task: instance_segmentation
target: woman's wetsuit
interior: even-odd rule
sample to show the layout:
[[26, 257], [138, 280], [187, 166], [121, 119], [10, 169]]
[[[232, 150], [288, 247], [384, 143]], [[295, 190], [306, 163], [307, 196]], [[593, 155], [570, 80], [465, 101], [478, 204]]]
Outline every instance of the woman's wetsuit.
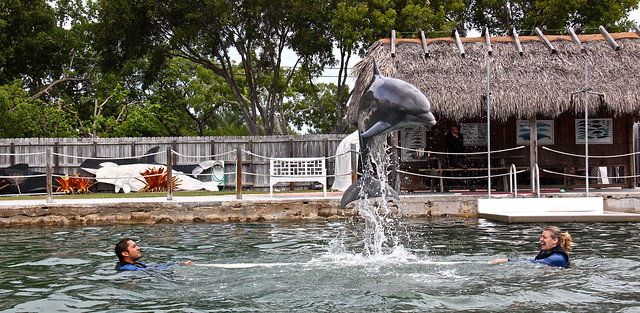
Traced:
[[556, 246], [551, 249], [547, 250], [541, 250], [532, 262], [554, 266], [561, 267], [569, 267], [569, 258], [567, 254], [562, 247]]
[[569, 259], [568, 255], [561, 246], [555, 246], [554, 248], [547, 250], [541, 250], [535, 258], [530, 260], [515, 260], [509, 259], [509, 261], [526, 261], [558, 267], [565, 267], [565, 268], [569, 266]]

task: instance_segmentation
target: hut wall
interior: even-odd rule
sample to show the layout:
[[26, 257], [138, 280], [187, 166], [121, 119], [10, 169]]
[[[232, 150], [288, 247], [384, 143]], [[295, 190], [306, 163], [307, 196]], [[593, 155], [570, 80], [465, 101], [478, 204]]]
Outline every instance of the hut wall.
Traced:
[[[609, 186], [630, 187], [635, 186], [635, 180], [615, 178], [617, 176], [630, 176], [634, 171], [634, 160], [632, 156], [626, 156], [610, 158], [601, 158], [601, 156], [612, 156], [628, 154], [633, 151], [633, 115], [616, 115], [605, 112], [589, 116], [590, 121], [611, 122], [609, 130], [594, 130], [602, 138], [591, 140], [589, 146], [590, 184], [603, 187]], [[546, 172], [544, 170], [575, 175], [584, 175], [585, 158], [571, 155], [585, 155], [585, 147], [583, 143], [576, 143], [576, 120], [584, 120], [584, 114], [565, 113], [555, 117], [538, 116], [537, 121], [552, 121], [552, 145], [540, 139], [538, 150], [538, 165], [541, 171], [541, 184], [548, 187], [553, 186], [569, 188], [577, 188], [585, 185], [584, 179], [573, 178]], [[491, 137], [492, 167], [500, 168], [515, 165], [519, 168], [529, 168], [530, 158], [530, 146], [518, 141], [518, 119], [513, 117], [503, 121], [491, 121]], [[464, 138], [478, 138], [477, 134], [469, 134], [470, 129], [465, 129], [464, 125], [486, 125], [486, 120], [476, 118], [453, 121], [445, 119], [439, 120], [438, 124], [426, 132], [424, 150], [436, 152], [416, 159], [404, 159], [401, 168], [415, 173], [426, 173], [425, 169], [445, 166], [445, 156], [437, 153], [446, 151], [445, 135], [453, 124], [462, 124]], [[486, 154], [467, 156], [468, 168], [486, 168], [487, 163]], [[404, 178], [404, 188], [412, 190], [426, 188], [425, 179], [413, 178]], [[465, 145], [466, 152], [487, 152], [487, 145]], [[520, 174], [519, 184], [530, 185], [530, 173]], [[607, 167], [608, 181], [598, 178], [600, 167]], [[486, 185], [486, 180], [482, 181], [478, 179], [476, 189]], [[524, 148], [503, 152], [496, 151], [523, 146]], [[568, 154], [563, 154], [545, 150], [542, 146]], [[605, 132], [610, 132], [611, 140], [607, 141]]]

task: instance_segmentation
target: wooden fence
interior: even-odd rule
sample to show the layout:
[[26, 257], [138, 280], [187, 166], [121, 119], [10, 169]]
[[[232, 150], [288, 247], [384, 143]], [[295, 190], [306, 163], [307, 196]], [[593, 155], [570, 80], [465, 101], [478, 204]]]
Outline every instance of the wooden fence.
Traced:
[[[247, 136], [217, 137], [139, 137], [117, 138], [18, 138], [0, 139], [0, 169], [22, 163], [27, 163], [32, 171], [45, 172], [47, 159], [46, 152], [50, 150], [53, 154], [52, 166], [54, 174], [88, 174], [81, 171], [80, 164], [87, 158], [129, 158], [143, 155], [156, 146], [161, 151], [175, 150], [173, 165], [197, 164], [206, 160], [224, 160], [225, 173], [236, 173], [236, 155], [238, 150], [242, 151], [242, 172], [255, 174], [253, 175], [243, 175], [242, 182], [260, 190], [266, 190], [269, 186], [269, 158], [309, 157], [333, 157], [340, 142], [346, 135], [331, 135], [260, 136], [252, 137]], [[327, 175], [334, 175], [334, 158], [328, 158], [327, 163]], [[159, 153], [155, 156], [155, 162], [165, 164], [167, 159], [167, 153]], [[228, 179], [225, 186], [235, 186], [235, 175], [227, 175]], [[329, 185], [334, 181], [330, 178]]]

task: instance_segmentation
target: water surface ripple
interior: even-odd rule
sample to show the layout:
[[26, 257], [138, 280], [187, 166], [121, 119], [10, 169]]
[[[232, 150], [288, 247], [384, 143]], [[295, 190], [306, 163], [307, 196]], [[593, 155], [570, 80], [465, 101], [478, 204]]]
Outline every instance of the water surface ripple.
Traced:
[[[13, 227], [0, 229], [0, 312], [366, 312], [640, 312], [640, 237], [638, 223], [565, 223], [556, 225], [572, 234], [575, 243], [571, 268], [560, 269], [523, 262], [488, 264], [488, 260], [500, 257], [529, 259], [536, 255], [542, 224], [524, 224], [510, 225], [475, 219], [400, 220], [392, 246], [385, 246], [382, 254], [368, 255], [363, 247], [363, 226], [357, 222], [292, 222], [233, 224], [122, 225], [79, 227]], [[113, 268], [116, 260], [113, 250], [114, 243], [122, 237], [132, 237], [143, 249], [143, 263], [156, 264], [188, 260], [205, 265], [244, 263], [264, 265], [233, 269], [210, 266], [175, 266], [164, 270], [118, 273]]]

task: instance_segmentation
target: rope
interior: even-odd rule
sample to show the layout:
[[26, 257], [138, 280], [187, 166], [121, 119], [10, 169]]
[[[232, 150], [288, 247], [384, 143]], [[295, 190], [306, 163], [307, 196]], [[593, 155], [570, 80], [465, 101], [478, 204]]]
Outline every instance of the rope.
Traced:
[[266, 174], [251, 173], [247, 172], [240, 172], [244, 175], [255, 176], [266, 177], [270, 177], [270, 175]]
[[37, 152], [35, 153], [0, 153], [0, 156], [20, 156], [37, 155], [43, 155], [47, 152]]
[[173, 150], [171, 150], [171, 153], [176, 155], [179, 156], [187, 158], [214, 158], [231, 154], [235, 154], [237, 152], [234, 150], [218, 154], [213, 155], [193, 156], [189, 155], [185, 155]]
[[344, 176], [350, 176], [351, 174], [351, 172], [344, 172], [346, 173], [336, 174], [330, 175], [326, 175], [327, 178], [331, 177]]
[[[507, 173], [491, 175], [491, 176], [486, 175], [484, 176], [476, 176], [460, 177], [440, 176], [421, 174], [408, 172], [400, 170], [397, 170], [397, 172], [412, 176], [416, 176], [429, 178], [448, 179], [454, 179], [458, 180], [469, 179], [486, 179], [490, 177], [500, 177], [507, 176], [512, 174], [511, 172]], [[527, 171], [525, 170], [520, 170], [515, 172], [517, 174]]]
[[272, 158], [269, 158], [269, 160], [284, 161], [291, 161], [291, 159], [299, 159], [303, 158], [307, 160], [304, 161], [312, 161], [325, 160], [325, 162], [327, 158], [325, 157], [304, 157], [298, 158], [294, 157], [290, 158], [286, 157], [276, 157]]
[[[640, 154], [640, 152], [631, 152], [633, 153], [629, 153], [617, 155], [603, 156], [605, 155], [597, 156], [589, 155], [589, 158], [610, 158], [625, 157]], [[585, 155], [582, 155], [564, 152], [552, 149], [545, 146], [543, 146], [542, 149], [552, 152], [560, 154], [574, 157], [585, 158]]]
[[351, 154], [353, 152], [357, 153], [355, 154], [360, 154], [360, 152], [352, 150], [348, 150], [350, 151], [346, 151], [340, 154], [337, 154], [334, 156], [325, 157], [325, 159], [329, 159], [336, 158], [340, 156], [346, 155], [347, 154]]
[[[466, 153], [458, 152], [449, 152], [427, 151], [415, 149], [412, 149], [399, 146], [393, 146], [398, 149], [403, 150], [417, 152], [429, 155], [431, 154], [440, 155], [475, 155], [486, 154], [490, 153], [486, 151], [480, 152], [464, 152]], [[499, 150], [491, 151], [489, 152], [493, 153], [499, 153], [511, 151], [521, 149], [526, 147], [524, 146], [520, 146], [516, 147]]]
[[[256, 154], [246, 150], [242, 150], [242, 152], [256, 157], [271, 160], [281, 160], [285, 161], [292, 158], [297, 158], [295, 157], [269, 157]], [[299, 157], [302, 158], [313, 160], [325, 160], [332, 157]], [[345, 152], [345, 154], [347, 153], [351, 153], [349, 152]]]
[[[141, 175], [132, 176], [128, 176], [108, 177], [101, 177], [98, 179], [108, 179], [112, 180], [119, 179], [130, 179], [134, 178], [135, 179], [149, 177], [153, 177], [158, 176], [167, 175], [167, 173], [163, 173], [159, 174]], [[52, 174], [52, 177], [66, 177], [66, 176], [70, 178], [82, 178], [96, 180], [99, 178], [97, 177], [75, 176], [70, 175]], [[185, 174], [175, 174], [171, 177], [176, 177], [180, 175], [187, 175]], [[46, 174], [42, 175], [38, 175], [41, 176], [46, 176]], [[35, 175], [33, 176], [26, 176], [29, 177], [35, 177]]]
[[158, 152], [149, 154], [139, 155], [128, 157], [85, 157], [81, 156], [69, 155], [57, 153], [53, 153], [53, 155], [64, 157], [74, 158], [81, 159], [105, 160], [128, 159], [140, 158], [144, 157], [157, 155], [162, 154], [167, 152], [165, 151], [160, 151]]
[[268, 157], [264, 156], [253, 153], [250, 151], [249, 151], [242, 149], [241, 151], [246, 154], [260, 158], [267, 159], [271, 159]]
[[52, 174], [52, 177], [65, 177], [74, 178], [78, 179], [78, 178], [82, 179], [93, 180], [97, 180], [97, 178], [95, 177], [78, 176], [64, 175], [56, 174]]
[[[578, 178], [585, 178], [586, 180], [587, 176], [585, 175], [578, 175], [574, 174], [562, 173], [544, 169], [542, 169], [542, 171], [548, 173], [557, 175], [562, 176]], [[610, 179], [622, 179], [635, 178], [640, 177], [640, 175], [633, 175], [629, 176], [615, 176], [607, 177]], [[590, 175], [587, 177], [595, 179], [599, 178], [601, 177], [597, 176]]]
[[47, 175], [45, 174], [37, 174], [35, 175], [30, 175], [12, 176], [0, 176], [0, 179], [4, 179], [19, 178], [39, 177], [44, 177]]

